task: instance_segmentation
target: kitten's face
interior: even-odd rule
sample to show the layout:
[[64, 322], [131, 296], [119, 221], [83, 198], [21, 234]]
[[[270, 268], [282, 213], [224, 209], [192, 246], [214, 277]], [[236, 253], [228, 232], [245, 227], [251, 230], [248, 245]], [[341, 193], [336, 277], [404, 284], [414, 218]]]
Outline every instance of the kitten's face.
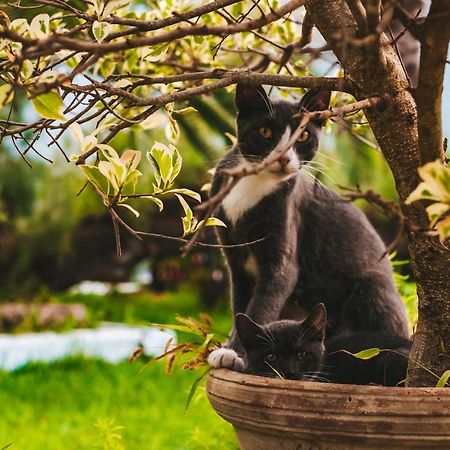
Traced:
[[239, 337], [247, 355], [247, 367], [253, 374], [270, 377], [280, 377], [288, 379], [306, 380], [315, 378], [315, 374], [319, 372], [325, 349], [323, 343], [326, 324], [326, 315], [324, 306], [321, 304], [316, 306], [306, 320], [302, 322], [286, 320], [279, 321], [263, 326], [259, 326], [244, 314], [238, 314], [236, 318], [236, 327]]
[[[299, 103], [291, 103], [284, 101], [271, 102], [261, 86], [238, 85], [236, 93], [236, 104], [238, 109], [237, 124], [239, 149], [245, 159], [250, 162], [259, 162], [277, 148], [286, 146], [292, 134], [299, 125], [299, 120], [292, 117], [302, 109], [314, 110], [324, 110], [328, 108], [330, 95], [330, 91], [309, 91]], [[301, 167], [313, 158], [317, 150], [322, 123], [317, 121], [310, 123], [294, 145], [277, 161], [272, 164], [267, 170], [282, 179], [288, 178], [299, 171]]]

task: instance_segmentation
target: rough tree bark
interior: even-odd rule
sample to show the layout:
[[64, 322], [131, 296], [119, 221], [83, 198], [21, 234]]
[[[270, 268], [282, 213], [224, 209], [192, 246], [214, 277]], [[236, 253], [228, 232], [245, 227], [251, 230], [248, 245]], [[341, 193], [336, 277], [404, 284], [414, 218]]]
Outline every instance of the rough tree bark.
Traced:
[[[428, 222], [424, 201], [408, 206], [403, 203], [419, 182], [417, 168], [424, 162], [442, 157], [441, 98], [443, 75], [450, 31], [448, 26], [450, 2], [443, 0], [433, 1], [429, 20], [434, 26], [422, 27], [423, 38], [422, 69], [417, 92], [417, 104], [395, 50], [390, 46], [386, 37], [381, 37], [381, 44], [354, 45], [367, 36], [366, 30], [360, 28], [347, 3], [351, 3], [353, 11], [358, 7], [359, 1], [329, 0], [307, 0], [305, 6], [317, 27], [339, 60], [353, 86], [357, 99], [382, 94], [386, 97], [386, 107], [382, 110], [366, 111], [367, 118], [393, 174], [402, 210], [407, 220], [425, 228]], [[450, 251], [440, 244], [437, 238], [420, 233], [408, 232], [410, 258], [418, 286], [419, 308], [419, 319], [409, 366], [407, 383], [411, 386], [433, 386], [441, 374], [450, 367]], [[425, 73], [431, 65], [433, 69], [431, 87], [425, 84], [429, 74]], [[433, 16], [437, 11], [441, 21], [437, 27]], [[359, 14], [364, 16], [364, 10], [359, 7]], [[433, 111], [429, 111], [429, 104], [433, 104]]]

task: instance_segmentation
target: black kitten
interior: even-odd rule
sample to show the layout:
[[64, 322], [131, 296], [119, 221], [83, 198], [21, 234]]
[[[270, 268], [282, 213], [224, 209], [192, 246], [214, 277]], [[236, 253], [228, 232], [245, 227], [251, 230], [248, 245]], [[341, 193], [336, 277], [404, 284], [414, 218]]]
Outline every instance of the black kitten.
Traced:
[[307, 318], [302, 322], [287, 320], [278, 321], [262, 326], [257, 324], [244, 314], [237, 314], [236, 319], [236, 329], [246, 354], [246, 367], [250, 372], [261, 376], [278, 377], [290, 379], [306, 379], [318, 376], [324, 355], [324, 339], [326, 324], [326, 314], [323, 303], [315, 306]]
[[[283, 318], [301, 320], [318, 302], [325, 302], [328, 314], [327, 336], [360, 331], [384, 332], [408, 336], [406, 312], [394, 284], [391, 266], [387, 256], [382, 257], [386, 250], [381, 240], [364, 215], [353, 205], [345, 201], [334, 192], [311, 181], [302, 169], [313, 157], [317, 151], [322, 122], [312, 121], [296, 143], [281, 158], [259, 174], [242, 178], [222, 202], [219, 217], [227, 223], [227, 228], [220, 227], [218, 234], [222, 244], [244, 243], [260, 238], [266, 239], [256, 245], [225, 249], [225, 255], [229, 268], [233, 314], [245, 313], [258, 323], [266, 324]], [[238, 85], [236, 93], [238, 142], [219, 163], [212, 184], [212, 196], [219, 191], [224, 180], [222, 169], [239, 166], [244, 167], [261, 160], [277, 148], [286, 146], [292, 133], [300, 122], [292, 117], [300, 110], [324, 110], [329, 107], [330, 91], [310, 91], [296, 104], [283, 101], [272, 102], [260, 86]], [[221, 349], [211, 354], [209, 361], [213, 367], [226, 367], [240, 370], [245, 363], [236, 355], [243, 352], [238, 337], [233, 330], [228, 346], [229, 350]]]
[[[402, 385], [406, 373], [411, 342], [403, 337], [378, 333], [359, 333], [343, 336], [337, 336], [324, 342], [326, 323], [326, 314], [323, 303], [315, 306], [309, 316], [302, 322], [287, 320], [278, 321], [262, 326], [258, 325], [243, 313], [236, 316], [236, 329], [246, 353], [247, 370], [256, 375], [290, 379], [352, 384], [374, 384], [388, 386]], [[363, 350], [376, 347], [381, 349], [380, 354], [365, 361], [348, 353], [357, 353]]]

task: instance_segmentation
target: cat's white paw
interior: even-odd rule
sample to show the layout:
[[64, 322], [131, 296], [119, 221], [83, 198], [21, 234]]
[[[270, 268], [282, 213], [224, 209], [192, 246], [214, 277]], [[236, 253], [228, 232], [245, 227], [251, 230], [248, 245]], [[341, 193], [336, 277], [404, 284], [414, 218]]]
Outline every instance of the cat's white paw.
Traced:
[[219, 368], [225, 368], [240, 372], [242, 372], [245, 368], [245, 363], [243, 359], [237, 355], [237, 354], [234, 350], [227, 348], [220, 348], [211, 352], [208, 357], [208, 362], [211, 367], [216, 369]]

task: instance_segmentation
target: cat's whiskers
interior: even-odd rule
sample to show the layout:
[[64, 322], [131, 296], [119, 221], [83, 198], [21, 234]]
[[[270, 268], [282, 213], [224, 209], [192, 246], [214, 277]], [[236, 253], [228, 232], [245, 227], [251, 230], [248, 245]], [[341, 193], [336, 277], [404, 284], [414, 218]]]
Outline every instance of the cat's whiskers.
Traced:
[[303, 341], [304, 339], [309, 337], [310, 335], [310, 329], [305, 327], [305, 328], [302, 329], [297, 338], [296, 343], [297, 345]]
[[270, 336], [265, 332], [264, 331], [264, 335], [258, 334], [256, 334], [256, 337], [267, 343], [270, 347], [274, 343]]
[[325, 158], [333, 162], [342, 166], [348, 166], [348, 164], [342, 162], [337, 159], [333, 158], [325, 153], [326, 152], [322, 152], [321, 154], [320, 152], [320, 158]]
[[318, 174], [322, 175], [337, 185], [339, 184], [338, 180], [333, 176], [332, 176], [327, 168], [314, 161], [313, 161], [303, 166], [303, 168], [304, 172], [308, 173], [314, 176], [315, 180], [319, 183], [323, 185], [323, 183], [318, 179], [320, 178], [316, 175]]
[[330, 380], [316, 375], [308, 375], [302, 374], [301, 380], [306, 381], [316, 381], [330, 383]]
[[284, 374], [280, 371], [279, 371], [272, 366], [269, 362], [265, 361], [264, 361], [273, 371], [280, 379], [285, 379], [285, 378]]
[[269, 338], [274, 345], [275, 343], [275, 338], [271, 330], [269, 328], [265, 330], [266, 335], [270, 335]]

